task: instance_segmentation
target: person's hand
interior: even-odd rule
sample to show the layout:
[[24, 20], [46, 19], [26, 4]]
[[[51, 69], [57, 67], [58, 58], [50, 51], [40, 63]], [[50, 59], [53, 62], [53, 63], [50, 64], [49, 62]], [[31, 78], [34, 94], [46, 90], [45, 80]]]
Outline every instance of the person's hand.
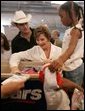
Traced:
[[1, 95], [3, 95], [3, 97], [8, 96], [9, 96], [19, 90], [24, 87], [24, 81], [22, 79], [21, 81], [13, 82], [8, 82], [7, 84], [1, 85]]
[[21, 71], [17, 68], [19, 67], [13, 66], [15, 67], [11, 67], [11, 73], [20, 73]]
[[55, 60], [51, 63], [50, 62], [49, 69], [52, 73], [53, 72], [58, 71], [60, 68], [61, 70], [61, 68], [63, 64], [62, 60], [60, 58]]
[[24, 87], [24, 80], [20, 80], [22, 81], [13, 82], [7, 83], [8, 87], [10, 87], [10, 89], [14, 92], [15, 92], [20, 89]]

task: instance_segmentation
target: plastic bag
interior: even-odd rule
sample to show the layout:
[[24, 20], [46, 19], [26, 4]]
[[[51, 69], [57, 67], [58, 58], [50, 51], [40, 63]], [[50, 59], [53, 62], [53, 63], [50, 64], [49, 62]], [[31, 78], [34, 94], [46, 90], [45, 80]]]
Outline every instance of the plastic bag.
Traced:
[[84, 110], [84, 96], [83, 92], [82, 92], [75, 88], [72, 98], [72, 99], [71, 103], [72, 101], [71, 110]]
[[68, 97], [66, 93], [64, 92], [66, 91], [60, 90], [62, 89], [58, 90], [56, 89], [60, 89], [59, 88], [58, 82], [61, 83], [61, 77], [59, 72], [58, 77], [57, 79], [57, 75], [56, 72], [52, 73], [50, 72], [48, 68], [46, 68], [44, 74], [45, 72], [44, 83], [44, 91], [47, 104], [47, 110], [69, 110], [70, 108], [69, 104], [70, 104], [69, 98]]

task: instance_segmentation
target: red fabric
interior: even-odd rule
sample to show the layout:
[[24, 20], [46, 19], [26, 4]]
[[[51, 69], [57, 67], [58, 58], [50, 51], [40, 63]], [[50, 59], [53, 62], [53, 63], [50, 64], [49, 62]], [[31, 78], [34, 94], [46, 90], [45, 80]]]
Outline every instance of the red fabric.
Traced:
[[[61, 86], [62, 86], [63, 80], [61, 73], [62, 72], [58, 72], [56, 76], [56, 80], [58, 85]], [[40, 71], [39, 74], [39, 80], [42, 82], [44, 82], [44, 71]]]
[[[32, 68], [30, 69], [24, 69], [22, 72], [22, 73], [27, 74], [33, 74], [37, 72]], [[39, 72], [39, 80], [42, 82], [44, 82], [44, 71], [45, 70]]]
[[44, 71], [40, 71], [39, 74], [39, 80], [42, 82], [44, 82]]
[[61, 72], [57, 72], [56, 78], [57, 82], [58, 85], [61, 86], [63, 82], [63, 80]]
[[29, 69], [25, 69], [21, 72], [27, 74], [32, 74], [36, 73], [33, 68]]
[[[63, 81], [62, 77], [61, 72], [58, 72], [56, 75], [56, 80], [58, 85], [61, 86], [63, 82]], [[27, 74], [33, 74], [37, 72], [32, 68], [30, 69], [26, 69], [21, 72]], [[42, 82], [44, 82], [44, 73], [45, 67], [42, 72], [41, 70], [39, 73], [39, 80]]]

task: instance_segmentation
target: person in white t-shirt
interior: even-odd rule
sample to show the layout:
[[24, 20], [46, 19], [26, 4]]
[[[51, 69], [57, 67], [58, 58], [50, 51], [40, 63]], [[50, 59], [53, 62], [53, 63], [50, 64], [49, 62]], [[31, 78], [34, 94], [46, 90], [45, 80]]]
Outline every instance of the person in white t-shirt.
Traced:
[[62, 53], [57, 59], [53, 61], [49, 67], [50, 71], [53, 72], [56, 70], [61, 69], [63, 70], [64, 77], [65, 77], [70, 80], [80, 85], [82, 85], [83, 81], [84, 73], [84, 64], [82, 59], [84, 54], [84, 39], [83, 20], [82, 22], [83, 18], [83, 11], [82, 7], [81, 7], [76, 3], [72, 1], [73, 2], [69, 1], [71, 2], [66, 2], [62, 5], [60, 7], [59, 11], [59, 15], [61, 19], [62, 24], [69, 27], [70, 28], [66, 30], [65, 33], [63, 40], [62, 47]]

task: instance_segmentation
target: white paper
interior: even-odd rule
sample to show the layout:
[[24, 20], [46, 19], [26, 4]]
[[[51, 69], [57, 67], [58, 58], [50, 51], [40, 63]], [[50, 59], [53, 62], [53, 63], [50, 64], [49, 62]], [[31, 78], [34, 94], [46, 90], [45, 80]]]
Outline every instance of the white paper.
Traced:
[[45, 70], [45, 78], [44, 83], [45, 87], [49, 88], [53, 88], [51, 89], [55, 88], [54, 89], [60, 86], [57, 85], [56, 74], [56, 72], [53, 73], [51, 72], [50, 71], [47, 67]]

